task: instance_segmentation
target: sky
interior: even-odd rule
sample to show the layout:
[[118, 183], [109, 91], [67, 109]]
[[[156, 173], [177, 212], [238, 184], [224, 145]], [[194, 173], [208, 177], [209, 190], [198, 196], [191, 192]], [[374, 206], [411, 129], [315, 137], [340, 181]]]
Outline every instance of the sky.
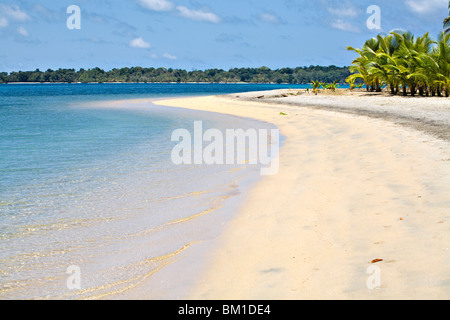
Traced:
[[[0, 0], [0, 72], [7, 72], [23, 70], [70, 68], [79, 69], [99, 67], [105, 70], [133, 66], [176, 68], [188, 70], [223, 69], [266, 66], [272, 69], [316, 65], [349, 66], [355, 54], [347, 50], [347, 46], [361, 47], [366, 40], [381, 33], [385, 34], [395, 29], [409, 30], [418, 36], [428, 31], [434, 39], [442, 29], [442, 21], [449, 13], [447, 0], [234, 0], [9, 0]], [[74, 5], [81, 9], [79, 13], [67, 9]], [[368, 20], [374, 22], [376, 29], [369, 28]], [[377, 5], [379, 12], [368, 10]]]

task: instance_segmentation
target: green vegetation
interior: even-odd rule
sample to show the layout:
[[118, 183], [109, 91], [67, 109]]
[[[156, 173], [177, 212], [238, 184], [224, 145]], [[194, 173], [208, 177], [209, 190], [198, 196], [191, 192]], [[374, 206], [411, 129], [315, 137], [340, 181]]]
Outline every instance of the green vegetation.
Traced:
[[445, 33], [449, 33], [450, 31], [450, 0], [449, 2], [449, 6], [448, 4], [449, 12], [449, 16], [445, 19], [444, 19], [443, 23], [444, 31]]
[[254, 68], [234, 68], [227, 71], [220, 69], [211, 69], [203, 71], [197, 70], [188, 71], [179, 69], [151, 68], [134, 67], [130, 68], [113, 69], [109, 71], [105, 71], [99, 68], [90, 69], [86, 70], [64, 69], [41, 71], [38, 69], [34, 71], [22, 71], [7, 73], [0, 73], [0, 83], [31, 82], [76, 83], [102, 82], [106, 83], [123, 82], [156, 83], [167, 83], [171, 82], [176, 83], [196, 82], [215, 83], [234, 83], [238, 82], [253, 83], [277, 83], [300, 84], [309, 83], [310, 79], [316, 79], [322, 82], [331, 83], [334, 81], [343, 83], [350, 74], [349, 68], [332, 66], [325, 67], [319, 66], [312, 66], [308, 67], [284, 68], [273, 70], [266, 67]]
[[345, 80], [354, 88], [357, 81], [365, 84], [367, 91], [374, 91], [381, 92], [383, 87], [388, 88], [392, 94], [398, 94], [400, 90], [403, 95], [418, 95], [435, 96], [450, 96], [450, 33], [443, 32], [439, 35], [437, 40], [433, 40], [428, 33], [416, 38], [411, 32], [393, 32], [388, 35], [380, 35], [365, 42], [364, 46], [360, 50], [350, 47], [346, 48], [356, 52], [358, 56], [350, 67], [352, 74]]
[[326, 84], [324, 87], [324, 89], [330, 90], [332, 91], [336, 91], [337, 88], [339, 88], [339, 84], [338, 86], [337, 81], [334, 81], [334, 82], [330, 84]]
[[313, 93], [317, 94], [319, 91], [322, 86], [323, 88], [324, 83], [317, 80], [313, 80], [311, 81], [312, 85]]
[[[312, 86], [312, 91], [317, 95], [320, 91], [321, 88], [327, 90], [336, 91], [337, 88], [339, 88], [338, 82], [335, 80], [335, 81], [331, 83], [327, 83], [316, 80], [312, 80], [311, 82]], [[353, 86], [350, 82], [350, 88], [353, 89], [354, 87], [354, 83]], [[347, 81], [348, 83], [348, 80], [351, 76], [345, 80]], [[354, 80], [349, 81], [352, 82], [354, 82]], [[309, 88], [306, 90], [309, 91]]]

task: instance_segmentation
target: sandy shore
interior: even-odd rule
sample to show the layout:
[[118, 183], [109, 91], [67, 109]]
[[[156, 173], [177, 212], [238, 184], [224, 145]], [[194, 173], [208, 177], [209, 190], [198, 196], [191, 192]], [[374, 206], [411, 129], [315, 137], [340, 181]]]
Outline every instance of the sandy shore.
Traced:
[[[226, 96], [176, 99], [155, 102], [161, 105], [224, 113], [271, 122], [279, 127], [286, 140], [280, 151], [280, 169], [277, 175], [265, 177], [252, 189], [244, 205], [214, 245], [215, 250], [208, 252], [206, 272], [189, 295], [191, 299], [450, 299], [450, 143], [445, 140], [448, 111], [448, 99], [441, 99], [432, 106], [427, 105], [438, 98], [399, 99], [391, 97], [343, 96], [314, 96], [310, 95], [279, 97], [278, 93], [268, 94], [252, 93]], [[373, 289], [367, 284], [377, 274], [381, 286]], [[421, 112], [422, 120], [408, 111]], [[420, 132], [415, 125], [425, 123]], [[375, 258], [383, 261], [371, 263]], [[443, 114], [436, 115], [438, 108]], [[433, 126], [437, 131], [428, 131]], [[405, 110], [396, 115], [398, 109]]]
[[318, 95], [302, 90], [275, 90], [266, 92], [253, 92], [230, 95], [231, 98], [246, 101], [256, 101], [310, 108], [323, 110], [327, 110], [366, 116], [381, 119], [387, 120], [431, 134], [441, 139], [450, 140], [450, 99], [435, 97], [412, 97], [392, 96], [385, 92], [381, 93], [371, 92], [364, 90], [339, 90], [332, 92], [322, 90]]

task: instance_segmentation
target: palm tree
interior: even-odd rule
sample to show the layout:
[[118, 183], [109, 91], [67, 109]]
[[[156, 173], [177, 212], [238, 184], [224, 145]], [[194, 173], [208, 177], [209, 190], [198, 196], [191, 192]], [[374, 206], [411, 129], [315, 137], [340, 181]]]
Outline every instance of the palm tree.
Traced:
[[399, 43], [394, 36], [391, 34], [386, 36], [378, 35], [379, 49], [376, 54], [377, 56], [377, 63], [373, 63], [373, 71], [379, 74], [383, 80], [389, 87], [392, 95], [398, 93], [398, 84], [397, 75], [399, 70], [397, 66], [397, 62], [395, 59], [395, 55], [399, 47]]
[[449, 3], [449, 7], [448, 5], [449, 11], [449, 15], [443, 22], [444, 31], [445, 33], [449, 33], [450, 31], [450, 0]]
[[450, 34], [443, 31], [439, 36], [438, 42], [438, 46], [434, 50], [434, 54], [436, 58], [436, 62], [438, 66], [437, 70], [438, 70], [437, 76], [435, 82], [437, 86], [437, 91], [438, 95], [441, 95], [441, 87], [443, 88], [447, 97], [450, 95], [450, 69], [449, 65], [450, 61]]
[[376, 58], [376, 51], [378, 50], [379, 46], [378, 40], [375, 37], [365, 42], [365, 43], [361, 49], [357, 49], [352, 47], [347, 47], [347, 50], [354, 51], [360, 55], [353, 61], [353, 65], [350, 67], [350, 71], [355, 73], [347, 79], [352, 82], [358, 78], [362, 79], [366, 86], [367, 91], [371, 90], [372, 91], [376, 90], [381, 92], [380, 80], [378, 74], [372, 72], [372, 63]]
[[397, 85], [401, 85], [404, 97], [407, 95], [407, 88], [409, 87], [413, 95], [415, 92], [415, 85], [414, 81], [407, 77], [414, 72], [415, 66], [414, 60], [416, 52], [413, 50], [414, 36], [411, 32], [396, 32], [394, 31], [390, 33], [395, 39], [395, 40], [398, 45], [395, 52], [392, 57], [391, 62], [392, 62], [389, 68], [396, 76], [398, 83]]
[[347, 78], [347, 82], [352, 82], [354, 83], [356, 79], [362, 79], [362, 80], [366, 86], [367, 92], [369, 89], [372, 77], [369, 73], [368, 68], [369, 59], [364, 55], [362, 50], [354, 48], [349, 46], [346, 50], [355, 51], [360, 56], [353, 60], [351, 67], [350, 65], [350, 70], [353, 74]]
[[354, 84], [356, 79], [362, 79], [366, 85], [367, 90], [380, 91], [383, 83], [389, 86], [391, 94], [398, 94], [400, 85], [402, 89], [402, 94], [406, 96], [409, 92], [412, 96], [419, 95], [435, 95], [442, 96], [442, 90], [446, 96], [450, 96], [450, 34], [443, 31], [435, 42], [426, 32], [423, 36], [416, 38], [412, 33], [403, 31], [393, 31], [388, 35], [380, 35], [367, 41], [361, 49], [350, 47], [346, 48], [357, 53], [358, 57], [353, 60], [350, 71], [354, 73], [347, 78], [347, 82]]
[[409, 43], [408, 52], [410, 56], [410, 63], [409, 65], [410, 71], [408, 76], [411, 94], [414, 97], [417, 88], [420, 95], [423, 95], [427, 86], [428, 80], [428, 73], [427, 71], [430, 67], [430, 55], [432, 46], [435, 42], [431, 38], [428, 32], [422, 37], [418, 37], [415, 41], [413, 36], [411, 39], [411, 43]]
[[372, 91], [381, 92], [381, 80], [384, 75], [381, 68], [379, 68], [378, 60], [377, 51], [379, 51], [380, 45], [378, 38], [373, 38], [365, 42], [363, 47], [363, 51], [365, 55], [370, 61], [368, 65], [369, 71], [372, 76]]

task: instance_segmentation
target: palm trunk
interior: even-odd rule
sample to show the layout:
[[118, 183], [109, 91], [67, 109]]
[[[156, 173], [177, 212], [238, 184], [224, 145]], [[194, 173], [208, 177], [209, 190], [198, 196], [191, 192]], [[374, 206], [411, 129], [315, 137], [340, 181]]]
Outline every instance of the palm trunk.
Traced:
[[418, 89], [420, 97], [421, 96], [425, 95], [424, 94], [424, 89], [422, 85], [420, 85]]
[[416, 84], [414, 83], [412, 83], [410, 87], [410, 90], [411, 96], [415, 96], [416, 92]]
[[394, 83], [389, 83], [390, 91], [392, 95], [395, 95], [395, 88], [393, 84]]

